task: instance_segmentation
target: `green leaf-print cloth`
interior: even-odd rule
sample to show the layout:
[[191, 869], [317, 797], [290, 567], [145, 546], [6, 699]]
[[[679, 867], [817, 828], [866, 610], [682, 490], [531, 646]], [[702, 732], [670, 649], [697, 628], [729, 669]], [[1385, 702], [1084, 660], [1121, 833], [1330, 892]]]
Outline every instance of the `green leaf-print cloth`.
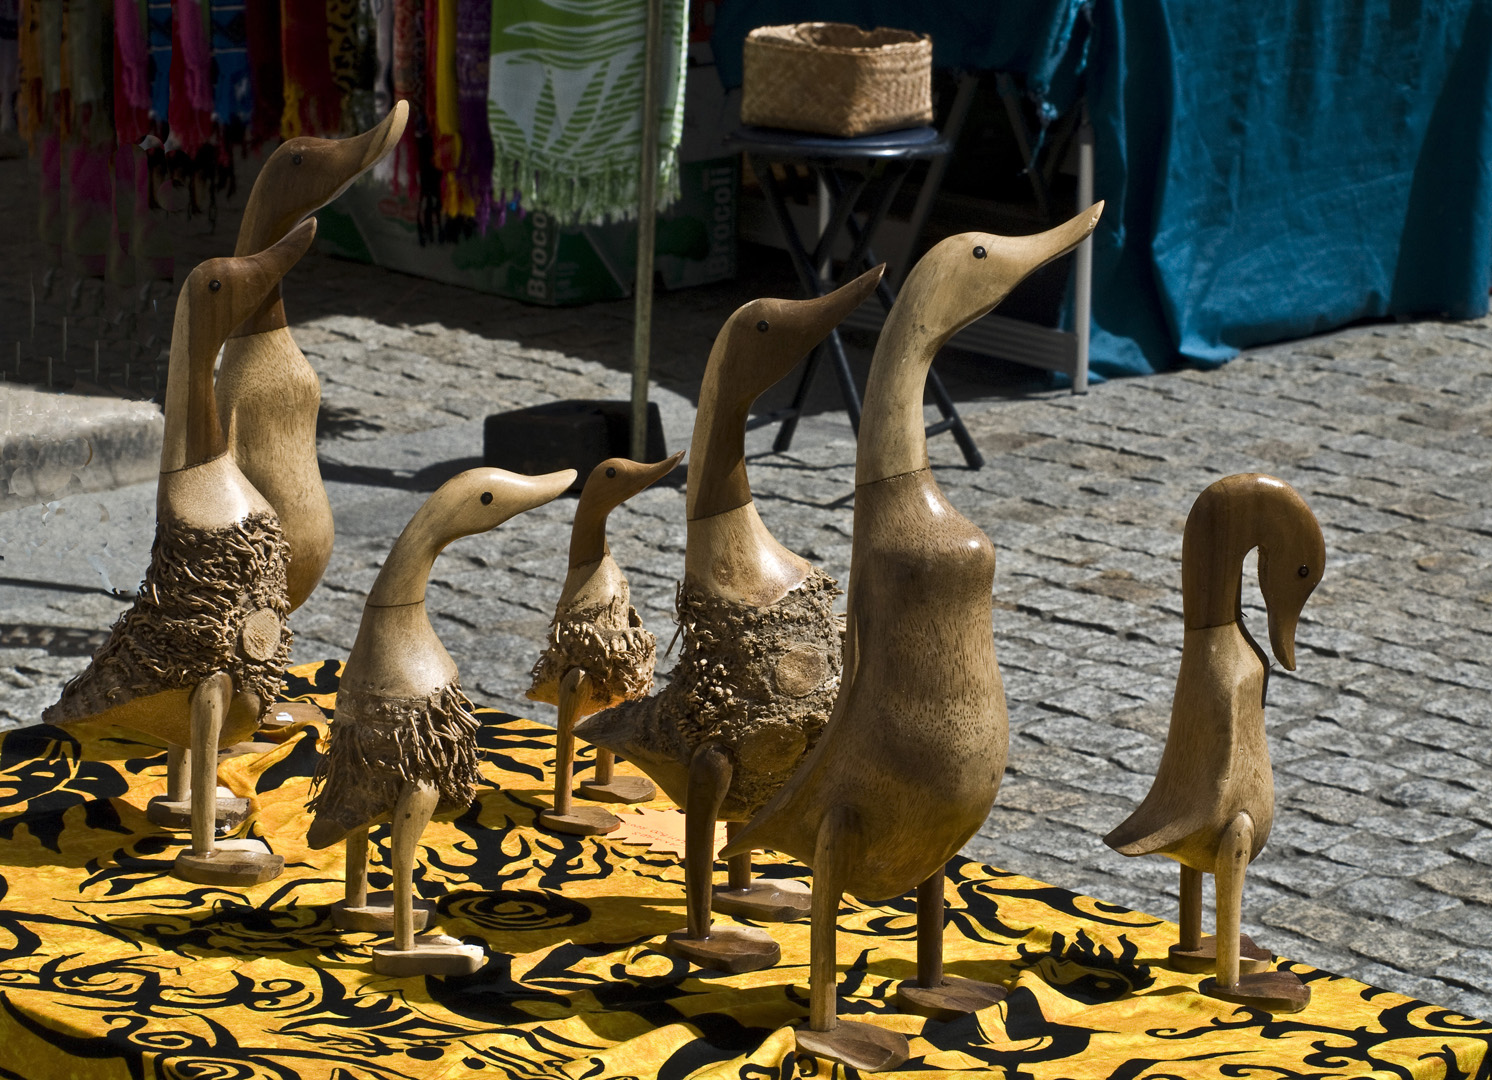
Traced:
[[[549, 214], [567, 223], [631, 217], [637, 212], [645, 70], [646, 0], [494, 0], [488, 111], [495, 151], [494, 187], [511, 199], [517, 192], [528, 209]], [[678, 197], [677, 150], [682, 132], [686, 35], [685, 0], [663, 0], [661, 71], [658, 205], [661, 210]]]

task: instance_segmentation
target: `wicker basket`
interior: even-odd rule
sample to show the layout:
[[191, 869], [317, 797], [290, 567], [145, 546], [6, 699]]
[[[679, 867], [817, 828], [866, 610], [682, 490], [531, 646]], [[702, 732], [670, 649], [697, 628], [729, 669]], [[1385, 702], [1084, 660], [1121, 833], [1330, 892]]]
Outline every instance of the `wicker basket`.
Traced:
[[744, 70], [741, 115], [743, 123], [846, 137], [931, 124], [931, 39], [911, 31], [883, 28], [867, 31], [851, 25], [832, 23], [804, 23], [763, 27], [751, 31], [744, 44]]

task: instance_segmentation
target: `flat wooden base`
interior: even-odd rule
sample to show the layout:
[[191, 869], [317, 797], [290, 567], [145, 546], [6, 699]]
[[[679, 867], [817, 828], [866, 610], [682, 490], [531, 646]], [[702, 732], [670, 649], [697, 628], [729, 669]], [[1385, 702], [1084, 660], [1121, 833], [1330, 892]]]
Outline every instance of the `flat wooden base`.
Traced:
[[284, 870], [284, 856], [270, 853], [259, 840], [231, 839], [217, 842], [213, 851], [207, 855], [200, 855], [187, 851], [178, 856], [173, 865], [172, 876], [192, 883], [212, 885], [249, 886], [273, 880]]
[[909, 1041], [902, 1034], [859, 1022], [838, 1020], [833, 1030], [822, 1032], [800, 1027], [795, 1033], [797, 1053], [839, 1062], [864, 1072], [877, 1072], [895, 1069], [905, 1062], [910, 1053]]
[[756, 879], [743, 889], [732, 889], [727, 886], [715, 886], [712, 901], [712, 910], [720, 914], [764, 922], [785, 922], [808, 917], [811, 910], [811, 891], [806, 883], [795, 880], [776, 880]]
[[1240, 976], [1237, 985], [1222, 990], [1211, 977], [1202, 981], [1199, 988], [1203, 994], [1226, 1001], [1274, 1013], [1292, 1013], [1301, 1011], [1308, 1005], [1311, 997], [1310, 988], [1291, 972], [1269, 971]]
[[373, 968], [379, 974], [394, 977], [427, 976], [456, 976], [473, 974], [485, 964], [485, 951], [480, 945], [468, 945], [446, 935], [433, 934], [415, 937], [411, 950], [400, 950], [390, 946], [376, 946], [373, 951]]
[[655, 784], [647, 778], [621, 775], [614, 775], [610, 782], [602, 784], [591, 781], [585, 781], [578, 784], [574, 791], [575, 796], [593, 801], [631, 804], [652, 801], [657, 795]]
[[936, 987], [924, 987], [912, 980], [899, 983], [893, 1000], [900, 1011], [923, 1016], [937, 1021], [949, 1021], [994, 1005], [1005, 998], [1007, 991], [999, 985], [945, 975], [941, 985]]
[[219, 762], [235, 757], [268, 753], [280, 747], [278, 743], [251, 740], [233, 744], [220, 750], [218, 756]]
[[[1194, 974], [1212, 973], [1216, 968], [1216, 937], [1208, 935], [1202, 937], [1200, 947], [1194, 950], [1185, 950], [1174, 944], [1169, 951], [1168, 966], [1176, 970]], [[1247, 934], [1240, 934], [1240, 974], [1248, 974], [1265, 970], [1273, 958], [1271, 952], [1256, 945]]]
[[725, 925], [711, 926], [708, 938], [690, 938], [685, 930], [668, 935], [663, 948], [665, 953], [703, 968], [738, 974], [774, 966], [780, 959], [780, 947], [766, 932], [756, 928]]
[[[171, 801], [165, 796], [157, 796], [149, 801], [146, 812], [147, 820], [158, 827], [172, 830], [191, 831], [191, 801]], [[247, 799], [236, 797], [227, 787], [218, 786], [217, 792], [215, 829], [219, 831], [229, 831], [241, 824], [248, 816], [250, 807]]]
[[[340, 930], [354, 932], [392, 933], [394, 924], [393, 894], [390, 890], [368, 893], [364, 906], [348, 906], [346, 899], [335, 902], [331, 908], [331, 918], [334, 926]], [[435, 904], [416, 897], [413, 902], [413, 930], [417, 933], [425, 929], [435, 909]]]
[[324, 723], [327, 717], [318, 706], [308, 702], [276, 702], [261, 719], [260, 724], [261, 728], [285, 728], [299, 723], [318, 722]]
[[552, 809], [541, 811], [537, 822], [541, 827], [549, 831], [582, 836], [603, 835], [617, 830], [622, 824], [620, 818], [599, 807], [572, 807], [568, 813], [559, 813]]

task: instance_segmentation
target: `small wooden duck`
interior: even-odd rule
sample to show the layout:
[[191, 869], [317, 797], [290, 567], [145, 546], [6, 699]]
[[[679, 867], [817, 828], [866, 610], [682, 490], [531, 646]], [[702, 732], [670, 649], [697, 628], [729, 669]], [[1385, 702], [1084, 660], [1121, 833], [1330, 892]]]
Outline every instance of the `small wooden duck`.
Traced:
[[60, 725], [99, 719], [164, 739], [178, 768], [174, 796], [185, 797], [179, 777], [189, 769], [192, 783], [188, 814], [193, 846], [175, 861], [174, 876], [198, 883], [244, 885], [270, 880], [279, 874], [284, 860], [253, 840], [215, 842], [217, 750], [251, 733], [278, 693], [290, 649], [285, 542], [274, 510], [239, 470], [227, 450], [213, 397], [213, 360], [230, 331], [256, 308], [308, 248], [316, 231], [312, 218], [257, 255], [205, 261], [188, 275], [178, 299], [169, 360], [156, 531], [150, 563], [135, 603], [119, 619], [87, 669], [69, 683], [42, 719]]
[[[622, 458], [607, 459], [593, 468], [578, 501], [572, 527], [568, 572], [551, 626], [548, 646], [533, 668], [529, 699], [559, 706], [554, 807], [539, 814], [540, 825], [553, 831], [582, 835], [606, 834], [620, 827], [621, 819], [599, 807], [574, 807], [571, 790], [574, 750], [574, 724], [580, 716], [646, 696], [652, 687], [657, 643], [630, 602], [629, 586], [606, 541], [606, 521], [611, 511], [673, 470], [683, 457], [683, 451], [650, 466]], [[615, 776], [613, 752], [598, 748], [595, 780], [576, 793], [614, 803], [648, 801], [656, 795], [652, 783], [641, 777]]]
[[[686, 885], [689, 928], [668, 938], [668, 949], [702, 966], [737, 972], [771, 966], [781, 955], [775, 940], [758, 928], [711, 925], [715, 822], [746, 820], [784, 783], [823, 728], [840, 676], [841, 632], [831, 604], [839, 589], [833, 579], [778, 543], [758, 517], [746, 474], [744, 440], [750, 406], [761, 393], [781, 378], [875, 289], [884, 269], [879, 266], [826, 296], [809, 300], [757, 299], [734, 312], [716, 338], [703, 379], [691, 449], [686, 501], [687, 527], [685, 573], [677, 601], [684, 646], [670, 685], [658, 695], [595, 714], [577, 728], [576, 736], [624, 756], [652, 777], [686, 813]], [[804, 898], [767, 885], [763, 903], [769, 911], [802, 913]], [[749, 853], [732, 869], [732, 891], [749, 904]]]
[[[315, 850], [346, 839], [347, 889], [341, 926], [351, 929], [381, 929], [392, 923], [394, 945], [374, 950], [374, 970], [387, 975], [471, 973], [483, 962], [483, 950], [437, 935], [416, 939], [413, 871], [417, 842], [435, 811], [464, 811], [472, 802], [478, 777], [477, 722], [461, 689], [457, 669], [432, 627], [424, 604], [428, 578], [437, 555], [455, 539], [489, 530], [562, 494], [576, 478], [573, 470], [528, 477], [493, 468], [476, 468], [450, 479], [426, 500], [396, 540], [368, 596], [358, 634], [342, 674], [327, 752], [319, 764], [308, 808], [315, 814], [306, 841]], [[394, 885], [391, 910], [386, 899], [365, 893], [368, 826], [392, 816]]]
[[[298, 608], [315, 589], [330, 558], [334, 532], [332, 513], [319, 472], [315, 430], [322, 393], [317, 374], [297, 346], [287, 324], [279, 283], [226, 342], [216, 384], [216, 397], [233, 460], [279, 514], [290, 553], [288, 576], [291, 609]], [[300, 137], [282, 143], [265, 163], [247, 200], [234, 255], [245, 256], [270, 246], [303, 219], [341, 194], [356, 178], [386, 156], [400, 140], [408, 117], [408, 104], [400, 100], [380, 124], [358, 137], [340, 140]]]
[[[1216, 970], [1202, 990], [1218, 998], [1276, 1012], [1297, 1012], [1309, 1002], [1310, 990], [1293, 973], [1261, 970], [1271, 957], [1240, 932], [1242, 890], [1246, 867], [1263, 850], [1273, 822], [1273, 781], [1263, 718], [1269, 660], [1242, 623], [1241, 582], [1244, 555], [1257, 547], [1260, 589], [1268, 610], [1269, 638], [1273, 654], [1287, 670], [1295, 670], [1294, 637], [1299, 615], [1324, 572], [1326, 546], [1318, 523], [1302, 497], [1286, 482], [1261, 474], [1240, 474], [1215, 482], [1199, 496], [1188, 517], [1183, 537], [1182, 585], [1185, 634], [1168, 738], [1152, 789], [1135, 812], [1104, 838], [1108, 845], [1125, 856], [1163, 854], [1181, 863], [1180, 942], [1170, 951], [1173, 965], [1192, 971]], [[1206, 872], [1216, 875], [1217, 936], [1204, 939], [1201, 934], [1202, 875]]]
[[727, 857], [761, 846], [786, 853], [813, 866], [809, 1028], [798, 1032], [798, 1050], [872, 1072], [897, 1066], [909, 1053], [904, 1036], [868, 1025], [837, 1020], [835, 1007], [836, 917], [841, 895], [847, 891], [868, 900], [892, 897], [918, 885], [918, 981], [902, 987], [898, 1003], [943, 1018], [997, 1001], [1001, 988], [942, 977], [943, 867], [986, 819], [1001, 780], [1009, 745], [1004, 689], [994, 651], [991, 600], [995, 555], [989, 539], [945, 500], [929, 466], [922, 406], [925, 381], [936, 351], [959, 329], [986, 313], [1029, 273], [1083, 241], [1098, 220], [1101, 203], [1056, 229], [1026, 238], [967, 233], [939, 242], [911, 270], [885, 323], [872, 360], [859, 436], [844, 675], [828, 726], [807, 758], [777, 794], [721, 851]]

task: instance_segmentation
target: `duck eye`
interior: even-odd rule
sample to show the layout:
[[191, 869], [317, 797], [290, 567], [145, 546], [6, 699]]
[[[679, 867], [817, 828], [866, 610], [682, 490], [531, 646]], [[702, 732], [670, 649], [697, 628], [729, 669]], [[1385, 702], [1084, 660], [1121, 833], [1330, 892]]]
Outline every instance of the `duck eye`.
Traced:
[[1301, 565], [1297, 572], [1299, 577], [1305, 578], [1310, 576], [1310, 569], [1308, 565]]
[[303, 159], [302, 154], [298, 153], [294, 153], [291, 158], [292, 164], [297, 166], [301, 164]]
[[215, 293], [221, 289], [221, 284], [220, 280], [214, 279], [209, 282], [209, 290]]
[[973, 250], [973, 256], [977, 259], [984, 259], [987, 255], [987, 250], [982, 246], [976, 246]]
[[614, 478], [616, 475], [616, 471], [615, 467], [608, 467], [605, 475], [609, 478]]
[[485, 506], [490, 504], [493, 500], [493, 496], [491, 492], [483, 492], [480, 498], [481, 503]]
[[759, 332], [766, 332], [769, 328], [768, 320], [762, 319], [755, 325]]

